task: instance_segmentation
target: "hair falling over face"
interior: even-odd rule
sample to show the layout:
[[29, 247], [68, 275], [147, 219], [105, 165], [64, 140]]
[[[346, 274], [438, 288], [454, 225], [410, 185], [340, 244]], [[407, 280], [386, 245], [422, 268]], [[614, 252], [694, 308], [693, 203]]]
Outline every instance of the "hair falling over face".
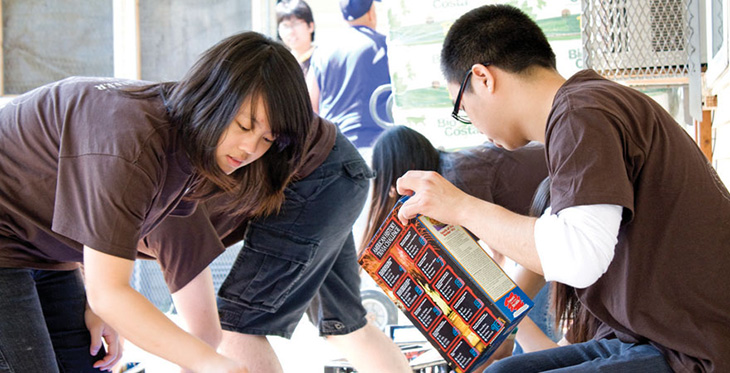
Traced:
[[[187, 198], [200, 199], [222, 196], [227, 203], [222, 207], [233, 213], [251, 216], [272, 213], [279, 208], [284, 199], [283, 190], [303, 158], [304, 146], [314, 117], [306, 85], [298, 63], [284, 45], [256, 32], [245, 32], [228, 37], [207, 50], [180, 81], [150, 85], [129, 93], [138, 97], [157, 95], [162, 96], [173, 124], [178, 127], [187, 153], [199, 178]], [[221, 168], [216, 160], [216, 150], [220, 139], [246, 100], [254, 101], [263, 99], [267, 119], [276, 141], [262, 157], [228, 176]]]

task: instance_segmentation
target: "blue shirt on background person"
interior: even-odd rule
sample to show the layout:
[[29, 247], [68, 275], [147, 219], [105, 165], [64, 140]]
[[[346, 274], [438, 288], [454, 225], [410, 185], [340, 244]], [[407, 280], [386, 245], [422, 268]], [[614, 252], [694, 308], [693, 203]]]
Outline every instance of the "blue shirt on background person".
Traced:
[[[376, 138], [384, 130], [374, 120], [370, 114], [369, 103], [372, 93], [381, 85], [390, 83], [390, 76], [388, 64], [386, 37], [375, 31], [376, 19], [373, 0], [341, 0], [340, 5], [343, 16], [350, 26], [335, 37], [329, 38], [330, 43], [321, 43], [312, 56], [308, 80], [313, 105], [319, 115], [337, 124], [344, 135], [358, 148], [370, 147]], [[377, 110], [381, 117], [385, 117], [387, 95], [382, 95], [377, 102]]]

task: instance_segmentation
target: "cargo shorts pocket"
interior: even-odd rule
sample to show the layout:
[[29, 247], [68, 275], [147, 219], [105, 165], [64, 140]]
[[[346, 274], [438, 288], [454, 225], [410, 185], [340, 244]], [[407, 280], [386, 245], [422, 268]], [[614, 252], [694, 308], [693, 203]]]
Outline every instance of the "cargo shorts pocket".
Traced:
[[289, 295], [292, 289], [302, 277], [310, 264], [318, 247], [318, 242], [251, 222], [244, 237], [244, 244], [229, 274], [219, 290], [219, 296], [227, 301], [265, 312], [276, 312]]
[[367, 163], [362, 160], [350, 160], [352, 161], [344, 162], [343, 166], [347, 174], [353, 179], [359, 180], [366, 179], [371, 179], [375, 177], [375, 173], [370, 168]]
[[330, 185], [338, 180], [341, 176], [341, 174], [320, 172], [315, 171], [317, 173], [298, 181], [291, 183], [285, 190], [285, 202], [282, 208], [285, 212], [290, 205], [300, 205], [315, 199]]

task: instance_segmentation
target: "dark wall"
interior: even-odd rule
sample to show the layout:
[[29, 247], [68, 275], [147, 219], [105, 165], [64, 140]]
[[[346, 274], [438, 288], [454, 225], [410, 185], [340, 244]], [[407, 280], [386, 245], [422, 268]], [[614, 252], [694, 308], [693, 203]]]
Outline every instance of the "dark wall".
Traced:
[[[44, 84], [70, 76], [113, 76], [113, 0], [2, 0], [3, 64], [4, 94], [20, 94]], [[154, 81], [173, 80], [179, 79], [203, 51], [225, 37], [237, 32], [251, 29], [251, 0], [139, 0], [141, 71], [142, 79]]]
[[251, 29], [251, 0], [140, 0], [141, 71], [142, 79], [156, 81], [175, 80], [180, 79], [202, 52], [223, 38], [238, 32]]
[[19, 94], [44, 84], [75, 75], [111, 76], [113, 72], [113, 44], [112, 1], [65, 0], [61, 1], [25, 0], [2, 0], [2, 9], [4, 81], [4, 94]]

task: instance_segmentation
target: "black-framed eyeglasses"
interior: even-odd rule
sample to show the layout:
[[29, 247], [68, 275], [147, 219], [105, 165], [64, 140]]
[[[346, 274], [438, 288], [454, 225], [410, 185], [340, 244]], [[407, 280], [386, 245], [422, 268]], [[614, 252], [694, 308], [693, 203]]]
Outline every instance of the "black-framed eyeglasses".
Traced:
[[[452, 112], [452, 118], [462, 123], [467, 124], [471, 124], [471, 121], [468, 117], [466, 112], [461, 109], [461, 100], [468, 82], [472, 73], [472, 69], [469, 69], [464, 78], [462, 82], [459, 90], [455, 100], [454, 108]], [[491, 63], [483, 63], [484, 66], [489, 66]]]

